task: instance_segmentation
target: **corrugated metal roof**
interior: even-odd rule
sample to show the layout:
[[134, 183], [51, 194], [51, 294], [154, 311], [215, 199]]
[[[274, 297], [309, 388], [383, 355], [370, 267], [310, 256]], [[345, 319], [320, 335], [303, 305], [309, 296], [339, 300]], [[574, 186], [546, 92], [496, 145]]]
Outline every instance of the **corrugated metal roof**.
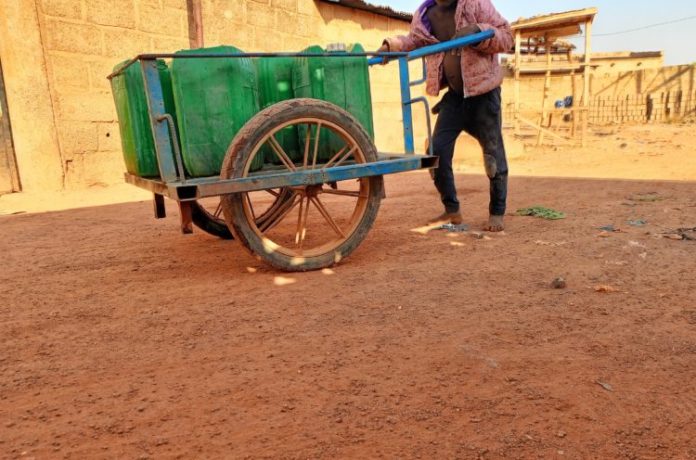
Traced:
[[318, 0], [323, 2], [346, 7], [353, 8], [392, 18], [409, 22], [412, 20], [412, 14], [395, 10], [388, 6], [385, 6], [372, 4], [362, 0]]

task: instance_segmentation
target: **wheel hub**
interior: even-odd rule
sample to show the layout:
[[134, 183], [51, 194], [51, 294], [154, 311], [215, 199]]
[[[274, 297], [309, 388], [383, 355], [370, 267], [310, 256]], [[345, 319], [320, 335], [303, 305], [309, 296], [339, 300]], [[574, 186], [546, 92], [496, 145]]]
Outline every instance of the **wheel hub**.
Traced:
[[323, 184], [316, 184], [314, 185], [308, 185], [292, 187], [292, 190], [302, 196], [309, 197], [315, 197], [323, 192]]

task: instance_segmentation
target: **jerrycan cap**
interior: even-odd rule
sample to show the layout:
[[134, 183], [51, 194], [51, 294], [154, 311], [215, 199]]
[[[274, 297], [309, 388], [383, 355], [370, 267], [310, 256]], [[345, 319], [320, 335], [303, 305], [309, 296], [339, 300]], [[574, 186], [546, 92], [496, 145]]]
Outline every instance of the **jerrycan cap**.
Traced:
[[347, 47], [345, 43], [328, 43], [326, 47], [326, 51], [331, 53], [334, 52], [346, 52], [347, 48]]

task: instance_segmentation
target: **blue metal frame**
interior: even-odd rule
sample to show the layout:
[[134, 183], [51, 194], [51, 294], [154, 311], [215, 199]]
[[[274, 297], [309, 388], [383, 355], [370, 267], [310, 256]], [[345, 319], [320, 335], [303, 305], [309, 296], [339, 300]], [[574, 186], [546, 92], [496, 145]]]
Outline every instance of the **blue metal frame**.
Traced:
[[145, 84], [148, 108], [158, 162], [158, 166], [161, 178], [166, 182], [171, 182], [177, 180], [178, 176], [174, 158], [172, 144], [174, 140], [170, 136], [168, 127], [165, 123], [166, 117], [163, 92], [156, 59], [145, 59], [140, 61], [143, 77]]
[[[127, 182], [180, 201], [186, 201], [208, 196], [296, 185], [316, 184], [361, 177], [389, 174], [436, 166], [436, 159], [432, 158], [432, 142], [430, 148], [430, 157], [415, 154], [412, 107], [413, 103], [423, 103], [426, 111], [426, 118], [429, 140], [431, 135], [430, 113], [428, 101], [423, 97], [411, 98], [411, 87], [425, 82], [425, 57], [430, 55], [477, 44], [492, 37], [492, 30], [479, 33], [408, 52], [367, 53], [260, 53], [183, 55], [169, 54], [143, 54], [127, 62], [107, 78], [114, 78], [136, 62], [140, 63], [145, 85], [148, 106], [161, 180], [149, 180], [126, 174]], [[157, 58], [210, 58], [291, 57], [295, 56], [316, 57], [372, 57], [367, 61], [370, 66], [396, 59], [399, 65], [405, 155], [381, 155], [379, 161], [372, 163], [293, 172], [275, 172], [241, 179], [221, 180], [215, 177], [200, 179], [187, 179], [184, 174], [183, 163], [171, 116], [165, 112], [163, 93], [157, 66]], [[421, 79], [411, 82], [408, 63], [416, 59], [423, 59], [423, 75]]]
[[[426, 98], [412, 98], [410, 87], [425, 83], [427, 74], [425, 58], [430, 55], [446, 52], [455, 49], [478, 44], [494, 36], [494, 31], [490, 30], [421, 48], [397, 57], [399, 66], [403, 129], [404, 133], [404, 149], [407, 154], [415, 154], [413, 123], [412, 104], [419, 102], [424, 103], [426, 111], [426, 121], [428, 129], [427, 133], [429, 154], [433, 155], [431, 138], [432, 134], [429, 105]], [[408, 62], [417, 59], [422, 59], [423, 71], [422, 78], [416, 81], [410, 81]], [[390, 56], [378, 57], [374, 57], [368, 60], [369, 65], [378, 65], [390, 60]]]
[[209, 177], [190, 179], [186, 181], [165, 182], [155, 179], [149, 179], [126, 173], [124, 178], [127, 182], [150, 191], [156, 194], [184, 202], [223, 194], [248, 192], [274, 188], [298, 186], [315, 185], [373, 176], [387, 175], [419, 169], [431, 168], [435, 166], [437, 161], [436, 157], [420, 155], [381, 154], [376, 162], [346, 165], [322, 169], [318, 168], [293, 171], [285, 170], [277, 170], [243, 178], [222, 180], [216, 177]]

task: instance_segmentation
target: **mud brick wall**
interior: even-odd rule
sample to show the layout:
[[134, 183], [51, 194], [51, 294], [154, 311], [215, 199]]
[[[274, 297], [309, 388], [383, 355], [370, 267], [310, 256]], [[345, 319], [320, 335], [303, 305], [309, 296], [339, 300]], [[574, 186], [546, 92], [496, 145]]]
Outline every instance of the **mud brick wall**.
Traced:
[[[189, 30], [186, 0], [17, 0], [12, 2], [0, 2], [0, 56], [3, 66], [19, 172], [25, 190], [67, 189], [120, 183], [125, 168], [122, 161], [120, 138], [114, 105], [107, 76], [118, 62], [142, 52], [170, 52], [189, 47]], [[205, 46], [232, 44], [246, 51], [298, 51], [310, 45], [334, 42], [361, 43], [368, 49], [376, 49], [387, 35], [407, 33], [408, 23], [361, 11], [310, 0], [202, 0]], [[376, 144], [383, 151], [399, 151], [403, 148], [397, 66], [391, 65], [372, 71], [373, 104], [375, 112]], [[425, 126], [423, 116], [416, 107], [416, 125]], [[422, 145], [425, 131], [420, 129], [417, 145]]]
[[[696, 65], [683, 65], [650, 69], [626, 71], [598, 71], [591, 76], [592, 112], [591, 121], [603, 124], [647, 120], [647, 98], [653, 99], [654, 115], [649, 121], [667, 121], [676, 117], [693, 115], [696, 108]], [[522, 79], [520, 89], [522, 114], [528, 118], [540, 115], [544, 83], [544, 74], [526, 76]], [[572, 94], [573, 85], [571, 75], [553, 75], [549, 99], [553, 102]], [[513, 80], [507, 77], [503, 85], [504, 117], [512, 121], [513, 107]], [[582, 74], [575, 75], [576, 94], [579, 98], [582, 93], [583, 78]]]

